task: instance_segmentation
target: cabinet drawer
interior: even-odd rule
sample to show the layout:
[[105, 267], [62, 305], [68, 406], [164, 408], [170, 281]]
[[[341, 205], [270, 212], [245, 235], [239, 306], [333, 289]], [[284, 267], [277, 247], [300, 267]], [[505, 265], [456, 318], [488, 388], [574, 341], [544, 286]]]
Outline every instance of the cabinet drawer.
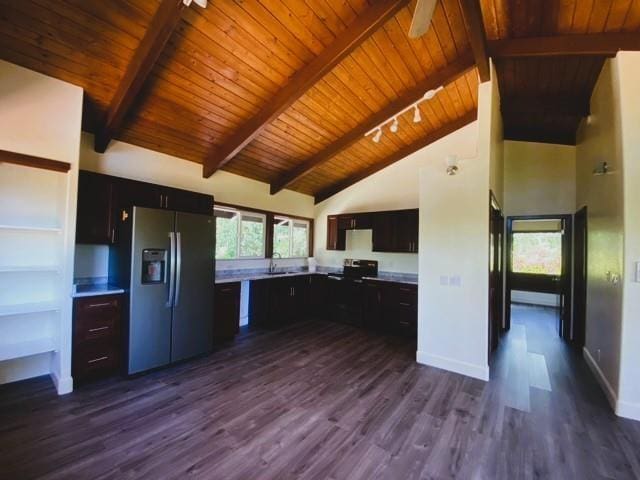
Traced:
[[73, 376], [81, 380], [89, 377], [112, 372], [118, 369], [120, 362], [120, 350], [117, 344], [112, 341], [92, 341], [85, 343], [79, 347], [75, 348], [73, 354]]
[[76, 299], [75, 305], [74, 328], [74, 343], [77, 344], [89, 340], [114, 337], [119, 333], [119, 329], [121, 313], [121, 301], [119, 296], [99, 296]]

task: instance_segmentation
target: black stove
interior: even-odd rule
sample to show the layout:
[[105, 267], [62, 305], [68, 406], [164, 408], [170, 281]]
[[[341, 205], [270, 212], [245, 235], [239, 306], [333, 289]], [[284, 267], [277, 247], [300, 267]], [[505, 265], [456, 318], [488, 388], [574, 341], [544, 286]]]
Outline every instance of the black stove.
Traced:
[[334, 319], [341, 322], [362, 326], [364, 320], [363, 315], [364, 293], [363, 277], [376, 277], [378, 273], [378, 261], [364, 260], [344, 259], [343, 272], [328, 274], [329, 286], [330, 310]]

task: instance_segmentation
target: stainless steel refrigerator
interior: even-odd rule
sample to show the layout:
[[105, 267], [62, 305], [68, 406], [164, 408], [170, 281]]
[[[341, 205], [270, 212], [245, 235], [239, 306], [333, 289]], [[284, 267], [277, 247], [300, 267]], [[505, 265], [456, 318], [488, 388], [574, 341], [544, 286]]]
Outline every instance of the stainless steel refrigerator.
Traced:
[[212, 327], [213, 317], [215, 228], [214, 218], [201, 215], [138, 207], [134, 207], [132, 222], [129, 319], [128, 336], [128, 374], [134, 374], [205, 353], [212, 349]]

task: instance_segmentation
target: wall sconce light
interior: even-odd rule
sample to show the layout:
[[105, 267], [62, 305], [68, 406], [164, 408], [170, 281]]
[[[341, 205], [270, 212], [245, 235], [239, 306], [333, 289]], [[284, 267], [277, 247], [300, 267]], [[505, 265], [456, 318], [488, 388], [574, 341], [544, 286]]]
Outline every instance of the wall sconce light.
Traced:
[[458, 163], [458, 157], [455, 155], [448, 155], [446, 159], [446, 171], [447, 175], [452, 176], [457, 174], [459, 170]]

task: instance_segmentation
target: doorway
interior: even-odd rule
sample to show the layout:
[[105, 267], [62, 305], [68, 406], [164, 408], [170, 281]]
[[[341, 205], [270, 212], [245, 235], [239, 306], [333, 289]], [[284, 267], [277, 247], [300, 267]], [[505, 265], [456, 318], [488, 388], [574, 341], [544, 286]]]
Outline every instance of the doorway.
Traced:
[[558, 309], [556, 332], [565, 340], [571, 340], [572, 270], [572, 215], [542, 215], [538, 216], [513, 216], [506, 219], [506, 248], [507, 258], [506, 281], [505, 330], [510, 330], [512, 303], [525, 303], [544, 304]]
[[500, 336], [503, 326], [504, 301], [503, 254], [504, 217], [499, 204], [492, 191], [490, 194], [490, 244], [489, 287], [489, 353], [495, 350], [498, 346]]
[[586, 306], [587, 284], [587, 207], [585, 206], [576, 212], [574, 216], [574, 297], [573, 320], [573, 326], [571, 334], [572, 340], [575, 346], [580, 349], [585, 346], [586, 332]]

